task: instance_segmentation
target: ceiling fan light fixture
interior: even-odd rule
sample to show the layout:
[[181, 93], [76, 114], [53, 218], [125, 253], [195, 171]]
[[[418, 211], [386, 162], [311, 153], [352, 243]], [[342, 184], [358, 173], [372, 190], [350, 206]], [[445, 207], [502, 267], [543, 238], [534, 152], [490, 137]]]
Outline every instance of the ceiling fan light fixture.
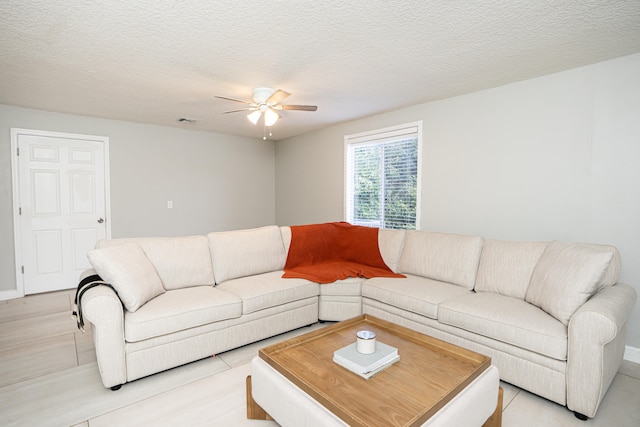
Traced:
[[261, 116], [262, 112], [260, 110], [256, 110], [247, 115], [248, 120], [255, 125], [256, 125]]
[[275, 90], [271, 88], [263, 87], [259, 87], [253, 89], [253, 101], [245, 101], [237, 99], [220, 96], [215, 97], [225, 100], [245, 104], [245, 108], [237, 109], [223, 112], [223, 114], [241, 112], [247, 112], [247, 118], [252, 124], [257, 125], [262, 116], [264, 127], [272, 127], [281, 117], [278, 111], [288, 110], [311, 111], [316, 111], [318, 106], [310, 105], [284, 105], [280, 103], [291, 94], [280, 89]]
[[265, 113], [264, 118], [266, 127], [269, 127], [274, 125], [280, 117], [280, 115], [276, 112], [270, 108], [265, 111]]

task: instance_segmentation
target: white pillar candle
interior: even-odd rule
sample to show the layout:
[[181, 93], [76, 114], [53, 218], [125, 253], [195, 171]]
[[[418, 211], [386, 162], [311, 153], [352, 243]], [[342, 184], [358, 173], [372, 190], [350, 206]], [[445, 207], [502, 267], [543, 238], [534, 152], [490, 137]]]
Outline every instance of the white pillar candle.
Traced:
[[375, 352], [376, 348], [376, 335], [373, 331], [363, 330], [358, 332], [357, 331], [357, 335], [356, 348], [359, 353], [366, 354], [371, 354]]

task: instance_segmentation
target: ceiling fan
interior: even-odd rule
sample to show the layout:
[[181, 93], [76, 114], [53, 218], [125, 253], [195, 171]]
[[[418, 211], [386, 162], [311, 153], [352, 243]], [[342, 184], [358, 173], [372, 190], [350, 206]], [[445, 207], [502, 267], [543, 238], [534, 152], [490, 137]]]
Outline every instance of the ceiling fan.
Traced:
[[269, 127], [275, 124], [277, 120], [281, 117], [278, 111], [287, 110], [310, 111], [316, 111], [318, 106], [306, 105], [288, 105], [279, 103], [291, 94], [278, 88], [277, 90], [265, 87], [258, 87], [253, 89], [253, 102], [246, 101], [220, 96], [216, 96], [216, 98], [247, 104], [249, 107], [224, 112], [224, 114], [238, 112], [249, 111], [247, 117], [254, 125], [257, 124], [261, 116], [264, 115], [264, 125]]

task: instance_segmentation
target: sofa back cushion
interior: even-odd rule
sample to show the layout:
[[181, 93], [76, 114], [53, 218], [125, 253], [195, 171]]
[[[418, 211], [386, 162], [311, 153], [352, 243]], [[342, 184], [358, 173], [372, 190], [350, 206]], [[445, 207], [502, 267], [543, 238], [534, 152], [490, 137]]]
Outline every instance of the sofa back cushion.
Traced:
[[411, 230], [406, 232], [405, 240], [399, 264], [399, 272], [425, 277], [462, 286], [468, 289], [473, 289], [476, 277], [484, 239], [478, 236], [472, 236]]
[[399, 271], [399, 263], [406, 234], [406, 230], [383, 229], [379, 229], [378, 238], [378, 242], [380, 253], [385, 263], [393, 272], [398, 273]]
[[213, 268], [209, 251], [208, 241], [205, 236], [190, 236], [192, 237], [146, 238], [128, 238], [98, 241], [97, 247], [101, 248], [115, 246], [133, 242], [141, 247], [155, 268], [166, 290], [214, 284]]
[[216, 283], [221, 283], [227, 280], [284, 269], [286, 258], [280, 227], [274, 225], [259, 228], [221, 232], [213, 232], [208, 234], [209, 244], [215, 276]]
[[609, 246], [601, 246], [565, 243], [555, 241], [548, 244], [534, 270], [526, 295], [526, 301], [539, 307], [566, 325], [576, 310], [601, 288], [613, 285], [617, 280], [617, 276], [608, 270], [617, 268], [612, 262], [616, 265], [616, 248]]
[[281, 228], [280, 226], [281, 235], [283, 242], [285, 253], [286, 254], [288, 255], [289, 250], [291, 243], [292, 234], [290, 226], [282, 226]]
[[621, 266], [620, 254], [616, 247], [609, 245], [582, 243], [579, 244], [599, 251], [611, 252], [613, 256], [611, 262], [607, 268], [601, 280], [597, 290], [598, 291], [606, 287], [612, 286], [618, 282]]
[[89, 261], [100, 277], [105, 281], [111, 284], [125, 307], [129, 312], [134, 312], [151, 299], [165, 292], [163, 285], [154, 267], [140, 246], [135, 243], [130, 242], [122, 245], [91, 250], [86, 254]]
[[482, 251], [475, 287], [476, 292], [486, 292], [495, 293], [524, 300], [534, 269], [548, 242], [505, 241], [499, 240], [485, 239]]

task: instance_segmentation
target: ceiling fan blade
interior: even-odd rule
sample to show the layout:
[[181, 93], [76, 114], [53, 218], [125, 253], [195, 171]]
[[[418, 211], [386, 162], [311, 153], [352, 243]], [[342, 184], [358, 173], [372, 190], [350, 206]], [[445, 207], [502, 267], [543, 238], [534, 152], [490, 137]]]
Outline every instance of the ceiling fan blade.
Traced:
[[291, 94], [287, 92], [279, 89], [278, 88], [266, 101], [267, 104], [276, 104], [278, 103], [290, 95]]
[[251, 105], [255, 104], [252, 102], [244, 101], [236, 99], [220, 96], [214, 96], [217, 98], [232, 101], [246, 104]]
[[256, 109], [252, 107], [248, 107], [250, 108], [245, 108], [241, 109], [226, 111], [221, 114], [235, 113], [236, 112], [251, 111]]
[[317, 106], [307, 105], [280, 105], [281, 108], [282, 106], [282, 110], [291, 110], [310, 111], [316, 111], [318, 107]]

